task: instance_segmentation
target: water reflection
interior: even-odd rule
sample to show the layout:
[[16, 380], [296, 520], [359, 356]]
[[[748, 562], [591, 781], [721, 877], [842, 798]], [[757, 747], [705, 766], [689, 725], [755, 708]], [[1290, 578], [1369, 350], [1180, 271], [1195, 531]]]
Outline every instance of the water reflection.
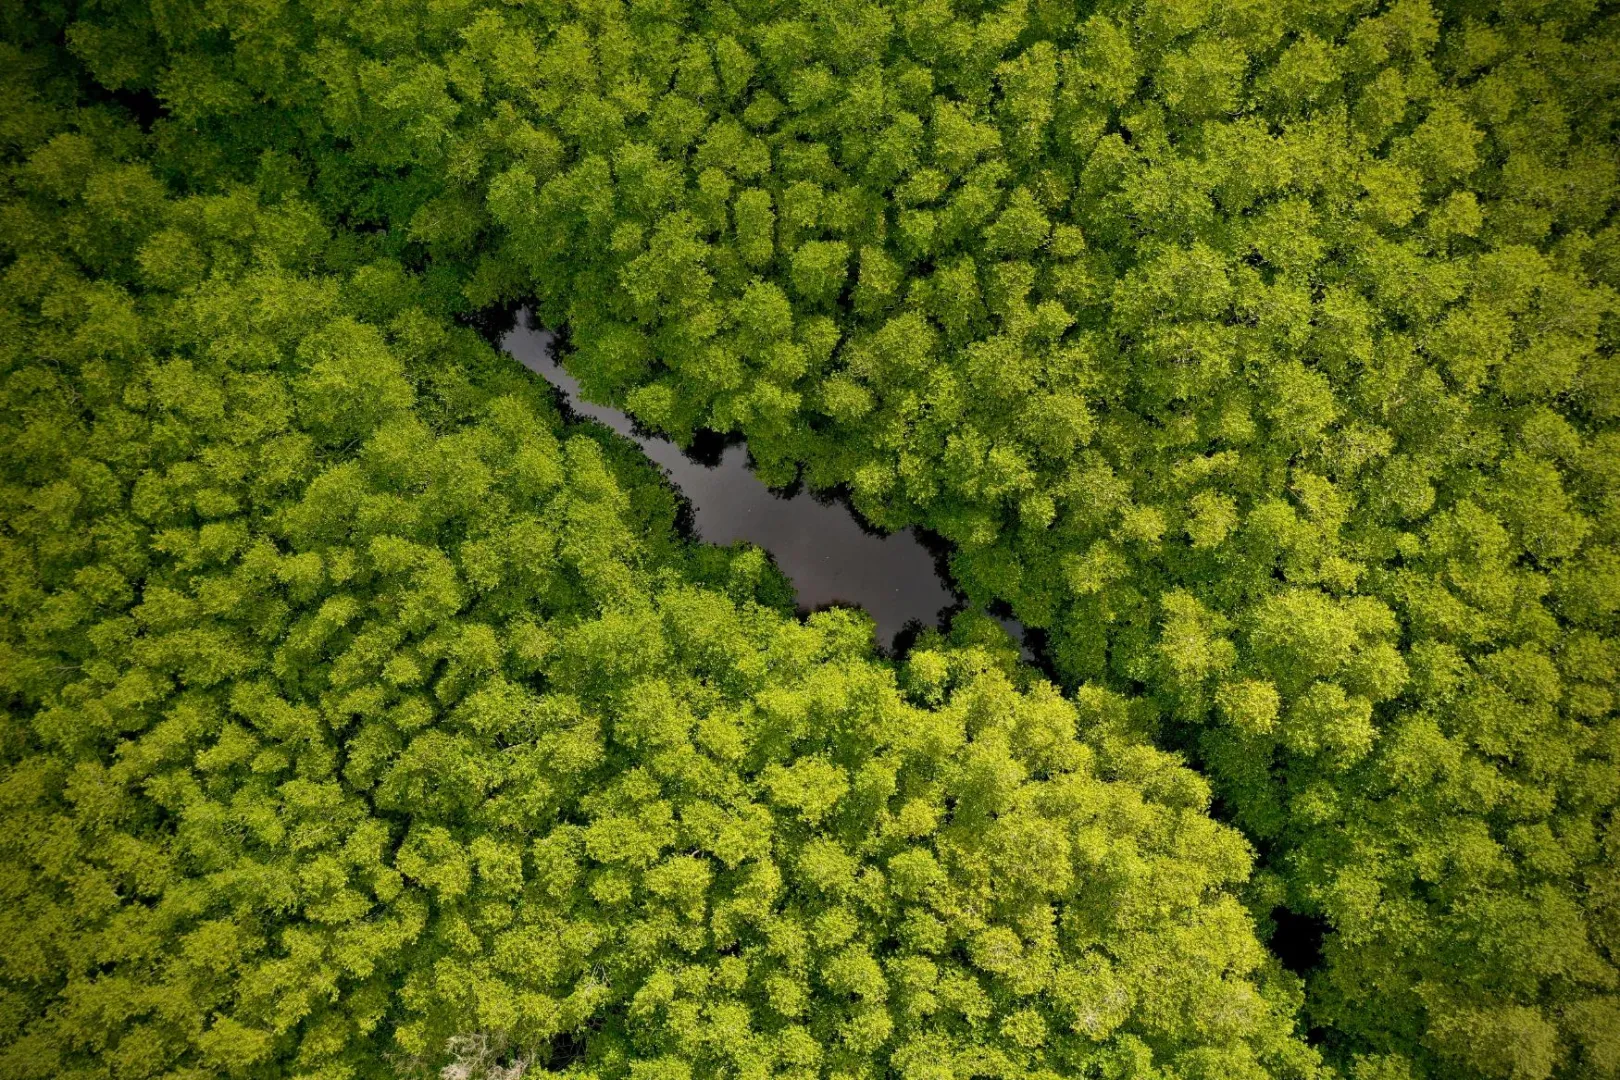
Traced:
[[[555, 359], [551, 332], [531, 326], [528, 311], [519, 311], [515, 326], [500, 336], [500, 347], [560, 390], [574, 415], [598, 421], [638, 444], [668, 475], [692, 506], [694, 530], [703, 541], [724, 545], [743, 540], [767, 550], [794, 585], [802, 610], [840, 604], [862, 607], [875, 619], [878, 641], [890, 649], [908, 625], [934, 626], [960, 603], [941, 576], [935, 554], [912, 529], [883, 536], [865, 528], [847, 505], [803, 491], [772, 491], [750, 469], [746, 447], [736, 443], [691, 456], [667, 439], [647, 435], [619, 410], [581, 400], [577, 381]], [[1023, 640], [1022, 626], [1005, 617], [1000, 620], [1016, 640]]]

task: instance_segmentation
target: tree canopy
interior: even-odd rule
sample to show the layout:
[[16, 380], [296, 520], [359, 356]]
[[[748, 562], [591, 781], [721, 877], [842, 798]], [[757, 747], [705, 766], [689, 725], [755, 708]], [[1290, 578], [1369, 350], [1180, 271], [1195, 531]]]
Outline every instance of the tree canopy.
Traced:
[[[359, 446], [399, 408], [439, 425], [508, 377], [442, 320], [531, 297], [572, 342], [567, 364], [591, 393], [684, 442], [701, 428], [744, 433], [763, 477], [848, 489], [861, 513], [886, 528], [922, 523], [951, 542], [954, 579], [976, 605], [998, 600], [1047, 633], [1068, 702], [1122, 701], [1121, 736], [1186, 753], [1261, 859], [1241, 896], [1261, 923], [1279, 906], [1328, 927], [1303, 1008], [1331, 1061], [1359, 1080], [1480, 1076], [1513, 1080], [1620, 1075], [1620, 733], [1614, 709], [1620, 611], [1620, 368], [1615, 365], [1620, 14], [1594, 1], [1061, 4], [1035, 0], [579, 0], [555, 4], [75, 4], [10, 17], [18, 54], [100, 94], [150, 95], [159, 108], [145, 135], [107, 114], [58, 134], [20, 89], [5, 134], [22, 200], [7, 208], [17, 361], [35, 381], [67, 364], [69, 330], [33, 345], [41, 320], [99, 313], [94, 340], [147, 349], [136, 292], [186, 297], [223, 275], [246, 311], [270, 262], [323, 278], [346, 329], [231, 360], [279, 377], [309, 446]], [[651, 484], [623, 530], [711, 588], [734, 589], [719, 555], [678, 554]], [[35, 470], [16, 482], [81, 545], [90, 541], [71, 483]], [[663, 594], [617, 569], [579, 600]], [[86, 267], [71, 303], [44, 291], [63, 257]], [[925, 696], [902, 672], [897, 692], [914, 708], [955, 709]], [[104, 144], [147, 163], [87, 167]], [[460, 534], [411, 541], [459, 559]], [[386, 352], [414, 390], [408, 401], [388, 387]]]
[[600, 428], [564, 425], [540, 382], [440, 314], [396, 262], [326, 227], [297, 199], [264, 202], [250, 190], [172, 198], [105, 110], [55, 111], [12, 78], [12, 94], [42, 110], [8, 174], [0, 411], [4, 587], [0, 591], [0, 814], [0, 1076], [98, 1078], [480, 1076], [698, 1077], [1040, 1075], [1315, 1076], [1316, 1056], [1295, 1033], [1299, 985], [1267, 955], [1236, 892], [1250, 874], [1250, 846], [1210, 816], [1208, 783], [1134, 734], [1127, 701], [1099, 689], [1069, 700], [1020, 665], [1009, 638], [983, 615], [926, 635], [902, 666], [873, 656], [871, 621], [850, 609], [795, 619], [784, 583], [757, 549], [696, 547], [674, 533], [674, 498], [630, 446]]

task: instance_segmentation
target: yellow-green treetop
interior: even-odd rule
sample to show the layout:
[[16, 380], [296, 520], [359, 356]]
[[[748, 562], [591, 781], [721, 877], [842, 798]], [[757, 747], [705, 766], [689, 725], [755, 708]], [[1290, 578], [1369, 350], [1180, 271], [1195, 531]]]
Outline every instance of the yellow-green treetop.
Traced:
[[[674, 498], [626, 441], [560, 420], [544, 384], [435, 311], [423, 286], [367, 239], [330, 233], [305, 203], [236, 190], [172, 198], [101, 107], [39, 116], [7, 167], [0, 341], [0, 1075], [10, 1080], [563, 1075], [600, 1078], [1068, 1076], [1313, 1077], [1319, 1066], [1296, 1030], [1299, 983], [1267, 955], [1239, 898], [1252, 853], [1238, 831], [1211, 819], [1208, 783], [1135, 735], [1125, 700], [1099, 689], [1069, 700], [1018, 664], [1012, 643], [983, 615], [922, 639], [903, 666], [874, 655], [870, 620], [846, 609], [795, 619], [779, 577], [759, 550], [698, 548], [674, 534]], [[14, 70], [7, 90], [33, 108], [41, 95]]]
[[[1273, 0], [1059, 3], [1048, 0], [587, 0], [521, 5], [470, 0], [361, 7], [283, 1], [250, 6], [186, 1], [158, 6], [104, 4], [15, 16], [17, 40], [106, 90], [153, 94], [152, 160], [165, 181], [217, 196], [237, 185], [305, 200], [325, 223], [359, 231], [409, 269], [427, 304], [470, 312], [534, 297], [587, 391], [684, 442], [702, 427], [743, 434], [764, 478], [848, 489], [861, 512], [883, 527], [924, 524], [951, 542], [954, 579], [975, 605], [1001, 599], [1049, 639], [1066, 690], [1103, 689], [1137, 702], [1139, 731], [1191, 755], [1264, 861], [1249, 904], [1322, 919], [1329, 929], [1306, 1009], [1335, 1062], [1363, 1077], [1613, 1077], [1620, 1068], [1620, 745], [1614, 707], [1620, 610], [1620, 366], [1615, 361], [1620, 22], [1596, 0]], [[46, 189], [78, 175], [66, 149], [29, 172]], [[120, 242], [112, 231], [73, 236], [84, 250]], [[96, 197], [139, 200], [139, 183]]]

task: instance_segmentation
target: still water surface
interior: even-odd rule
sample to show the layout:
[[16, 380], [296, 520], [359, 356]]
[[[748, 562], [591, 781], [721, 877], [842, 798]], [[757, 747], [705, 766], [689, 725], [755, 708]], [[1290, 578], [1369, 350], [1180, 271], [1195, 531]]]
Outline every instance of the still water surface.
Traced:
[[[500, 347], [559, 389], [573, 414], [597, 421], [637, 443], [663, 469], [692, 506], [694, 529], [703, 541], [723, 545], [745, 540], [768, 551], [796, 588], [800, 608], [811, 611], [834, 604], [863, 607], [874, 619], [879, 643], [889, 649], [908, 624], [933, 626], [960, 604], [940, 572], [934, 554], [911, 529], [881, 536], [862, 524], [845, 502], [817, 498], [805, 490], [779, 491], [766, 487], [751, 470], [745, 445], [726, 445], [714, 462], [690, 456], [667, 439], [646, 434], [619, 410], [582, 400], [577, 381], [556, 361], [553, 334], [532, 325], [528, 311], [519, 311], [515, 326], [500, 337]], [[1000, 621], [1020, 641], [1022, 628], [1011, 619]]]

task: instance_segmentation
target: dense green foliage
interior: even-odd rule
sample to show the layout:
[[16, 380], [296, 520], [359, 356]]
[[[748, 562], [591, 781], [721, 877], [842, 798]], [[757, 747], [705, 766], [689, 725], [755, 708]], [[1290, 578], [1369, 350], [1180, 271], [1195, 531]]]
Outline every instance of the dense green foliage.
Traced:
[[1293, 1029], [1299, 986], [1267, 956], [1234, 890], [1250, 873], [1247, 843], [1208, 817], [1209, 786], [1177, 760], [1132, 736], [1125, 702], [1099, 690], [1070, 701], [1020, 667], [1006, 635], [980, 615], [921, 641], [902, 668], [873, 657], [871, 621], [847, 610], [794, 619], [783, 582], [757, 550], [693, 547], [674, 535], [674, 497], [626, 441], [561, 424], [542, 383], [439, 315], [395, 262], [324, 226], [296, 199], [264, 204], [251, 190], [171, 199], [109, 111], [56, 112], [12, 78], [14, 166], [2, 211], [9, 259], [0, 287], [0, 679], [0, 1078], [382, 1077], [540, 1074], [670, 1080], [710, 1077], [1044, 1076], [1311, 1077], [1318, 1066]]
[[54, 15], [74, 55], [103, 87], [153, 90], [169, 113], [151, 131], [155, 165], [166, 182], [204, 192], [248, 183], [270, 198], [298, 192], [326, 221], [375, 225], [433, 303], [475, 309], [532, 295], [574, 343], [568, 363], [591, 391], [684, 440], [699, 426], [744, 432], [765, 476], [849, 487], [864, 514], [891, 528], [918, 521], [951, 540], [959, 585], [1051, 631], [1055, 664], [1071, 691], [1129, 697], [1132, 729], [1191, 752], [1264, 861], [1247, 899], [1260, 917], [1280, 902], [1331, 927], [1305, 1006], [1336, 1061], [1366, 1077], [1620, 1074], [1620, 733], [1613, 702], [1620, 655], [1620, 370], [1614, 357], [1620, 238], [1616, 221], [1620, 16], [1598, 3], [1055, 3], [1044, 0], [584, 0], [523, 6], [465, 1], [342, 9], [307, 3], [116, 5]]

